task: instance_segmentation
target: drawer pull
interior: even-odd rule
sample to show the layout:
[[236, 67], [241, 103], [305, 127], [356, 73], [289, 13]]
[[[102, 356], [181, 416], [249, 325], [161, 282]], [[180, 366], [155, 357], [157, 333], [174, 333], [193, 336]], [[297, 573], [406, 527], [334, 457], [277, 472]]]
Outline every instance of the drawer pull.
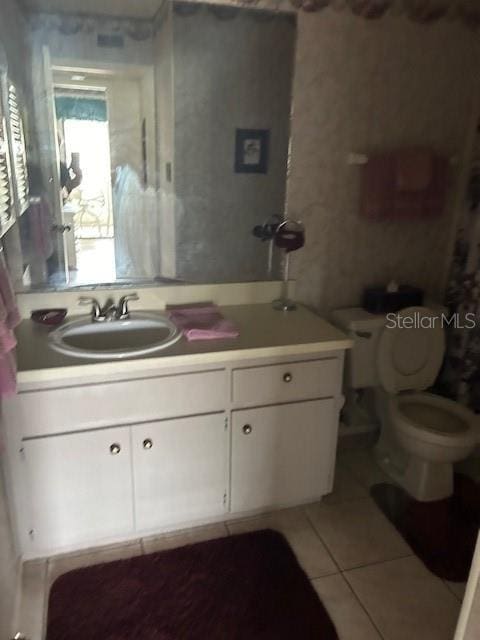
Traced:
[[249, 424], [245, 424], [247, 425], [244, 425], [242, 430], [245, 435], [249, 435], [252, 431], [252, 426]]
[[151, 449], [153, 446], [153, 442], [151, 439], [147, 438], [148, 439], [143, 440], [143, 448], [149, 450], [147, 449]]
[[110, 451], [111, 455], [117, 455], [120, 453], [121, 449], [121, 448], [120, 444], [116, 443], [114, 443], [110, 445]]
[[283, 375], [283, 381], [287, 383], [291, 382], [293, 377], [291, 373], [289, 372], [288, 372]]

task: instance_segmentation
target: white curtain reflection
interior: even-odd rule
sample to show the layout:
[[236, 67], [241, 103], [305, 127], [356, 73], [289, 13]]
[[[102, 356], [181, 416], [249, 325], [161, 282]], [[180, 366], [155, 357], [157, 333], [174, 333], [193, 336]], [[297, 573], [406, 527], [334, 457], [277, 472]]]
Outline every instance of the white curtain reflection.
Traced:
[[115, 240], [115, 257], [117, 278], [131, 278], [154, 277], [158, 274], [160, 258], [159, 253], [157, 218], [157, 199], [155, 190], [151, 188], [144, 188], [137, 173], [127, 164], [116, 168], [116, 175], [113, 193], [113, 201]]

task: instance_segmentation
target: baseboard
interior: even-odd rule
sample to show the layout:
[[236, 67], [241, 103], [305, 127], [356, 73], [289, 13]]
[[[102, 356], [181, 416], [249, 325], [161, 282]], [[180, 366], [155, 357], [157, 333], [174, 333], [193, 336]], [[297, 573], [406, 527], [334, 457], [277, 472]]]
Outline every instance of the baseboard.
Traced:
[[339, 430], [338, 432], [340, 438], [350, 436], [373, 433], [377, 429], [377, 425], [373, 423], [369, 424], [354, 425], [347, 425], [341, 422], [339, 426]]

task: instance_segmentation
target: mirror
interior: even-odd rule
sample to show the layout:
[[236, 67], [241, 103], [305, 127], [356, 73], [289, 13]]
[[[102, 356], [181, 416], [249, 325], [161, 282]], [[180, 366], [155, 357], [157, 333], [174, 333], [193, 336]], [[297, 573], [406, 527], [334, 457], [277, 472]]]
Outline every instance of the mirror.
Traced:
[[265, 220], [275, 225], [284, 217], [296, 27], [294, 14], [200, 3], [157, 0], [18, 0], [27, 20], [30, 68], [21, 104], [26, 130], [30, 204], [7, 234], [19, 233], [15, 251], [21, 251], [22, 273], [18, 288], [34, 290], [116, 284], [208, 283], [278, 279], [281, 274], [281, 255], [261, 233]]

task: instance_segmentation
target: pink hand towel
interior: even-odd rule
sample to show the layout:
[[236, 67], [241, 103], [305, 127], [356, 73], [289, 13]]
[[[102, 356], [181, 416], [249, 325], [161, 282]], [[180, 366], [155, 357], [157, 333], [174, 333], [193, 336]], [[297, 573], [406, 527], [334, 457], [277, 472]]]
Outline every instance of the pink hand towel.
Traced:
[[5, 355], [0, 356], [0, 395], [6, 396], [15, 394], [17, 389], [16, 380], [16, 375], [17, 371], [16, 366], [16, 361], [13, 350]]
[[3, 252], [0, 255], [0, 395], [8, 395], [16, 392], [16, 363], [13, 351], [16, 345], [16, 340], [13, 330], [21, 321], [20, 315], [16, 303], [15, 296]]
[[171, 307], [168, 314], [170, 318], [179, 329], [181, 329], [188, 341], [207, 340], [238, 337], [239, 333], [238, 330], [232, 322], [224, 318], [215, 305], [206, 305], [204, 306], [187, 306]]

